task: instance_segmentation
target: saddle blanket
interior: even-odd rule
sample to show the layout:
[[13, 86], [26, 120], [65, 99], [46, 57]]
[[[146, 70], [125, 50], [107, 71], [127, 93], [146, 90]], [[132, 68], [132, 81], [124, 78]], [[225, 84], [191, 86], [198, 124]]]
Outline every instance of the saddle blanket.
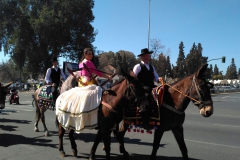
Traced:
[[40, 91], [38, 97], [39, 99], [38, 104], [39, 102], [39, 107], [41, 108], [45, 107], [45, 108], [50, 110], [54, 110], [54, 105], [52, 92], [53, 88], [51, 85], [46, 85], [42, 87]]
[[94, 84], [83, 87], [76, 87], [64, 92], [57, 98], [56, 103], [56, 114], [59, 122], [66, 130], [70, 129], [74, 129], [76, 133], [80, 133], [83, 129], [92, 129], [97, 127], [97, 114], [99, 106], [101, 102], [102, 92], [102, 88]]

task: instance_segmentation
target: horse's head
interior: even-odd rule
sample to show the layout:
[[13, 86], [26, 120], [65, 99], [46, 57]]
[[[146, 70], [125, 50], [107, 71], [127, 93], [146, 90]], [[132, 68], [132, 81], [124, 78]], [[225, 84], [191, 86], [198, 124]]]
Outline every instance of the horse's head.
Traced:
[[7, 93], [6, 92], [4, 87], [0, 87], [0, 109], [4, 109], [5, 107], [5, 101]]
[[193, 98], [194, 98], [193, 103], [199, 108], [201, 116], [207, 117], [211, 116], [213, 113], [213, 103], [210, 90], [214, 85], [206, 80], [203, 75], [207, 68], [208, 64], [204, 64], [196, 73], [193, 74], [192, 79], [192, 84], [190, 94], [189, 96]]
[[147, 108], [148, 105], [149, 107], [149, 103], [148, 98], [145, 93], [145, 90], [140, 82], [136, 77], [135, 74], [131, 71], [130, 70], [130, 74], [125, 73], [123, 70], [121, 70], [123, 75], [126, 79], [128, 84], [127, 83], [127, 88], [125, 94], [127, 99], [131, 102], [132, 102], [136, 103], [138, 107], [143, 108]]
[[[68, 90], [77, 86], [78, 84], [75, 78], [70, 74], [67, 78], [62, 84], [61, 88], [60, 93], [62, 93]], [[80, 74], [77, 72], [73, 72], [74, 75], [77, 76]]]

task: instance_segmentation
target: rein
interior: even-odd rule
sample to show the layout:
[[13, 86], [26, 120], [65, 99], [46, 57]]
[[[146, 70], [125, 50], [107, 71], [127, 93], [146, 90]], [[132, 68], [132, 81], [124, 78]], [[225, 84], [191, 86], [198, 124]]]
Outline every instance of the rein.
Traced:
[[[177, 89], [167, 83], [164, 83], [164, 81], [162, 79], [161, 82], [163, 85], [166, 85], [172, 88], [173, 89], [186, 97], [187, 97], [192, 100], [196, 102], [195, 103], [201, 104], [202, 102], [195, 99], [189, 96]], [[201, 100], [201, 97], [196, 85], [195, 79], [195, 75], [194, 74], [193, 81], [193, 82], [199, 97]], [[190, 89], [191, 90], [193, 85], [192, 85]]]
[[[101, 104], [108, 108], [108, 109], [116, 113], [120, 113], [117, 111], [109, 104], [105, 102], [102, 99]], [[133, 89], [132, 86], [129, 84], [129, 82], [127, 81], [128, 90], [131, 90], [133, 93], [135, 97], [137, 97], [136, 94]], [[128, 92], [129, 93], [129, 92]], [[136, 98], [137, 99], [137, 98]]]

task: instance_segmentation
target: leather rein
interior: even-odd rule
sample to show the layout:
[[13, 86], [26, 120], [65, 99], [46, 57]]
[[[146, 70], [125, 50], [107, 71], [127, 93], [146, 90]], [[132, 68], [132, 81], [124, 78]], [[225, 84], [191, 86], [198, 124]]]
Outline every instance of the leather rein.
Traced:
[[[142, 97], [138, 98], [137, 97], [137, 96], [134, 90], [132, 85], [130, 85], [130, 84], [127, 80], [127, 87], [128, 85], [127, 93], [130, 93], [128, 92], [130, 89], [130, 92], [131, 90], [134, 96], [135, 97], [136, 97], [135, 101], [139, 101], [137, 100], [141, 98]], [[106, 107], [110, 110], [116, 113], [120, 113], [114, 109], [111, 105], [107, 103], [102, 100], [101, 103], [102, 105]]]
[[[163, 85], [166, 85], [178, 92], [186, 97], [187, 97], [193, 101], [194, 101], [194, 104], [198, 106], [199, 109], [201, 109], [206, 105], [204, 104], [208, 104], [208, 101], [207, 103], [202, 101], [202, 97], [196, 84], [196, 78], [194, 74], [191, 87], [189, 90], [188, 95], [184, 93], [172, 86], [167, 83], [165, 83], [162, 79], [161, 82]], [[178, 110], [174, 107], [172, 107], [165, 103], [161, 104], [166, 108], [178, 114], [182, 114], [185, 113]], [[188, 96], [191, 91], [193, 88], [194, 86], [195, 88], [199, 98], [199, 100], [196, 100], [196, 99], [189, 96]]]

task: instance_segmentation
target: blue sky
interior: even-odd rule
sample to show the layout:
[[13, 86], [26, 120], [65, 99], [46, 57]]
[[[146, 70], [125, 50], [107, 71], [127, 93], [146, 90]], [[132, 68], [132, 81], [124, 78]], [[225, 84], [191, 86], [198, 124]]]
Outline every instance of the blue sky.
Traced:
[[[226, 56], [226, 63], [221, 63], [221, 60], [208, 62], [214, 66], [216, 63], [218, 67], [225, 75], [227, 67], [231, 64], [231, 59], [234, 58], [237, 69], [240, 68], [240, 0], [157, 0], [150, 0], [150, 29], [148, 24], [149, 20], [149, 0], [95, 0], [95, 5], [93, 9], [93, 12], [95, 19], [92, 25], [98, 32], [94, 43], [93, 44], [98, 49], [106, 52], [111, 51], [116, 52], [120, 50], [130, 51], [137, 55], [139, 54], [142, 48], [148, 48], [148, 31], [150, 30], [150, 40], [155, 38], [161, 40], [162, 45], [165, 45], [166, 49], [170, 49], [170, 59], [172, 64], [176, 66], [176, 61], [178, 57], [179, 50], [178, 48], [181, 41], [183, 41], [184, 45], [185, 56], [188, 54], [194, 42], [196, 45], [201, 42], [203, 49], [202, 55], [210, 58], [211, 59], [221, 58], [222, 56]], [[4, 56], [1, 52], [0, 59], [4, 60], [9, 58]]]

